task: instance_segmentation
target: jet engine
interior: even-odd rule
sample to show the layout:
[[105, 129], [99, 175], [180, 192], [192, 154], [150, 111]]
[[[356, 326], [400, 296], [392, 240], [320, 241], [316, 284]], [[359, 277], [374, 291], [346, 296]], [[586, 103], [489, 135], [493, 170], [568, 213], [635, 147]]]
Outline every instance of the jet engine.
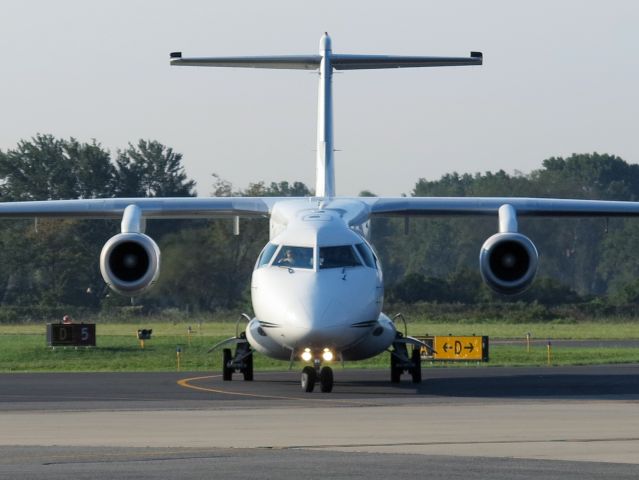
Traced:
[[536, 248], [530, 239], [520, 233], [497, 233], [486, 240], [481, 249], [479, 258], [480, 272], [485, 283], [494, 291], [504, 294], [515, 294], [520, 293], [527, 289], [533, 281], [537, 271], [538, 263], [538, 254]]
[[100, 270], [105, 281], [111, 289], [121, 294], [129, 296], [140, 294], [154, 284], [159, 276], [160, 264], [160, 250], [156, 243], [148, 236], [142, 233], [120, 233], [108, 240], [101, 251], [100, 260]]

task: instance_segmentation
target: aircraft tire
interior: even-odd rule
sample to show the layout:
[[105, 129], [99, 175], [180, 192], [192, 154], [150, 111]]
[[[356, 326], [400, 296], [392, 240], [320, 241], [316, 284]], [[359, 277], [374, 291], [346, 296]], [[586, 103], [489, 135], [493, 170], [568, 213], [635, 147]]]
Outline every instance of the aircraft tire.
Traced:
[[305, 366], [302, 372], [301, 379], [301, 383], [302, 389], [306, 392], [312, 392], [314, 389], [317, 377], [316, 371], [313, 367]]
[[397, 366], [398, 360], [395, 356], [391, 354], [391, 364], [390, 368], [391, 374], [391, 383], [399, 383], [401, 378], [402, 370], [402, 369]]
[[320, 383], [321, 391], [325, 393], [329, 393], [332, 391], [334, 383], [334, 378], [332, 369], [327, 366], [321, 369], [320, 374]]
[[232, 361], [232, 353], [231, 349], [223, 349], [223, 364], [222, 368], [223, 378], [224, 381], [231, 381], [232, 379], [233, 369], [227, 365]]
[[411, 361], [413, 365], [411, 369], [412, 382], [415, 384], [419, 384], [422, 380], [421, 363], [421, 354], [420, 349], [414, 346], [411, 355]]
[[242, 370], [244, 381], [253, 381], [253, 353], [251, 353], [245, 360], [245, 364], [246, 364], [245, 368]]

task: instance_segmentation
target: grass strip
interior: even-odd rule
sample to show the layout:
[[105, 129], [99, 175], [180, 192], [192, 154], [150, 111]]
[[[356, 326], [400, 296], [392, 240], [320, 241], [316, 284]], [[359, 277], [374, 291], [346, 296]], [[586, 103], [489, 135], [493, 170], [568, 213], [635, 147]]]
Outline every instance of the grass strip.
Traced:
[[[193, 334], [189, 338], [186, 324], [159, 322], [147, 322], [138, 324], [98, 324], [97, 329], [97, 348], [50, 348], [45, 345], [45, 325], [0, 325], [0, 372], [67, 371], [176, 371], [176, 352], [178, 345], [181, 349], [180, 370], [199, 371], [217, 371], [221, 369], [221, 352], [206, 353], [212, 345], [235, 334], [235, 325], [231, 322], [206, 323], [199, 326], [193, 325]], [[464, 335], [488, 335], [492, 340], [518, 338], [522, 344], [491, 345], [488, 366], [538, 366], [547, 364], [547, 350], [545, 345], [533, 344], [530, 354], [526, 350], [524, 335], [530, 331], [535, 339], [639, 339], [639, 325], [627, 323], [546, 324], [452, 324], [414, 323], [409, 325], [409, 334]], [[639, 348], [621, 347], [564, 347], [555, 343], [552, 352], [552, 365], [579, 365], [639, 362]], [[389, 364], [388, 352], [371, 359], [347, 364], [347, 368], [386, 368]], [[255, 366], [256, 370], [280, 370], [288, 368], [288, 362], [277, 361], [256, 353]], [[153, 328], [153, 337], [141, 348], [135, 334], [138, 328]], [[469, 365], [465, 363], [425, 362], [423, 367]], [[302, 368], [299, 363], [294, 369]]]

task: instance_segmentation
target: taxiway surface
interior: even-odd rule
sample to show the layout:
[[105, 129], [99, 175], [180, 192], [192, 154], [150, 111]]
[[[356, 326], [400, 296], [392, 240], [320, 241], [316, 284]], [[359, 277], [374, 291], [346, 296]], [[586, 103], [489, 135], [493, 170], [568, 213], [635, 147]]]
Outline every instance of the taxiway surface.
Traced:
[[336, 386], [332, 394], [302, 393], [298, 384], [298, 372], [257, 372], [255, 382], [223, 382], [217, 374], [173, 373], [12, 374], [0, 375], [0, 477], [12, 478], [40, 476], [59, 478], [72, 474], [78, 478], [178, 476], [182, 478], [209, 478], [212, 470], [224, 478], [309, 477], [387, 478], [396, 474], [437, 474], [449, 478], [600, 478], [604, 477], [629, 478], [639, 477], [639, 365], [551, 368], [424, 368], [425, 381], [417, 387], [406, 380], [400, 385], [389, 384], [386, 371], [336, 369]]

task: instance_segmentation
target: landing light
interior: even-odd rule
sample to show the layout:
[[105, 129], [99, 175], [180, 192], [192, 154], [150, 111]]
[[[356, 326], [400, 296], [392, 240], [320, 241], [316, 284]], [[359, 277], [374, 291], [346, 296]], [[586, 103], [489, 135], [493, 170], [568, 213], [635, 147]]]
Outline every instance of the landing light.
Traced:
[[327, 348], [325, 348], [322, 354], [323, 359], [328, 362], [332, 361], [334, 357], [333, 353]]
[[310, 349], [308, 348], [306, 348], [302, 354], [301, 356], [302, 360], [306, 361], [307, 362], [311, 360], [312, 359], [312, 355]]

